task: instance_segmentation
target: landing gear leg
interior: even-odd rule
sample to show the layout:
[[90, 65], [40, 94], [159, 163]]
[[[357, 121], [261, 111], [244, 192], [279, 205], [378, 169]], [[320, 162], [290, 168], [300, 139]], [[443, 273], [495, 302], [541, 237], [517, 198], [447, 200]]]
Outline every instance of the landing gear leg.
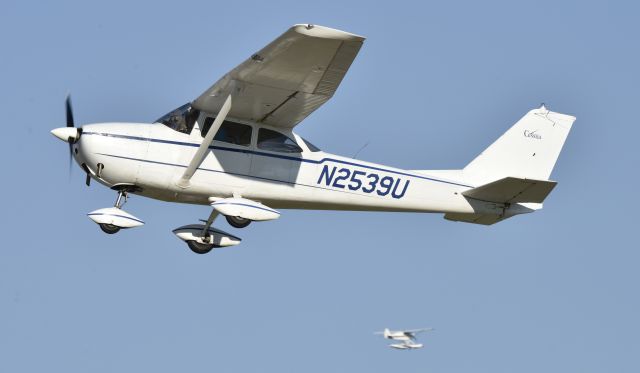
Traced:
[[[118, 195], [115, 203], [114, 206], [115, 207], [119, 209], [120, 209], [122, 205], [123, 205], [127, 202], [128, 198], [128, 194], [126, 190], [123, 189], [118, 191]], [[123, 200], [124, 197], [124, 202]]]
[[200, 254], [205, 254], [211, 251], [215, 246], [215, 244], [211, 242], [211, 236], [208, 231], [210, 227], [213, 223], [216, 218], [219, 214], [214, 208], [204, 226], [201, 234], [202, 242], [192, 240], [187, 242], [188, 247], [195, 253]]

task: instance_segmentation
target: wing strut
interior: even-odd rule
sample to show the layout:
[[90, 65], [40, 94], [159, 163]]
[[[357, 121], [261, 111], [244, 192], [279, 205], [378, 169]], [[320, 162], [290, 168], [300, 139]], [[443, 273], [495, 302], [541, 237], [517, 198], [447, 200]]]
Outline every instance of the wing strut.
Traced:
[[212, 125], [195, 154], [181, 178], [178, 180], [177, 185], [182, 188], [186, 188], [189, 187], [191, 178], [197, 169], [202, 163], [206, 157], [210, 146], [216, 133], [217, 133], [221, 125], [230, 111], [232, 102], [231, 95], [229, 95], [222, 106]]

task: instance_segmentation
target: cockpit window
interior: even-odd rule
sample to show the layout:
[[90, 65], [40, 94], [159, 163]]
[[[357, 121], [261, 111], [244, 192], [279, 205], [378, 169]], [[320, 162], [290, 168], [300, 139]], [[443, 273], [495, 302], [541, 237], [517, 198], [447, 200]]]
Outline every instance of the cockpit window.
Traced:
[[193, 128], [196, 121], [199, 115], [199, 110], [192, 108], [190, 102], [168, 113], [155, 121], [161, 123], [179, 132], [189, 134]]
[[[252, 126], [247, 125], [224, 120], [214, 138], [214, 140], [238, 145], [249, 146], [251, 142]], [[207, 117], [204, 122], [201, 131], [202, 137], [205, 137], [214, 121], [213, 117]]]
[[263, 128], [261, 128], [258, 134], [258, 138], [257, 147], [261, 149], [278, 152], [289, 153], [298, 153], [302, 152], [302, 150], [295, 141], [285, 135], [275, 131]]
[[322, 150], [320, 149], [313, 144], [311, 143], [307, 140], [301, 137], [300, 137], [303, 141], [307, 147], [311, 152], [318, 152]]

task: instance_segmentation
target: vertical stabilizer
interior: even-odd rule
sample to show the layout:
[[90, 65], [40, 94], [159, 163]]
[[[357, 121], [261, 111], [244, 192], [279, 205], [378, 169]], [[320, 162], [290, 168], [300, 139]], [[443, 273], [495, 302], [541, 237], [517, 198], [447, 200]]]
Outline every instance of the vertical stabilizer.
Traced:
[[463, 169], [465, 179], [477, 185], [481, 185], [507, 177], [513, 177], [525, 179], [548, 180], [569, 132], [576, 117], [550, 111], [544, 105], [539, 108], [530, 111], [506, 132]]

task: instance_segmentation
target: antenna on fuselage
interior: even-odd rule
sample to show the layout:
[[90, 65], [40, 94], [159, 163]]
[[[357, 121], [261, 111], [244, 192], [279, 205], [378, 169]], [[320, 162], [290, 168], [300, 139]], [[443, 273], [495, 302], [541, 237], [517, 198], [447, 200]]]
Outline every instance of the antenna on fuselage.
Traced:
[[352, 158], [355, 159], [357, 159], [358, 154], [365, 148], [369, 145], [370, 141], [367, 141], [354, 155]]

